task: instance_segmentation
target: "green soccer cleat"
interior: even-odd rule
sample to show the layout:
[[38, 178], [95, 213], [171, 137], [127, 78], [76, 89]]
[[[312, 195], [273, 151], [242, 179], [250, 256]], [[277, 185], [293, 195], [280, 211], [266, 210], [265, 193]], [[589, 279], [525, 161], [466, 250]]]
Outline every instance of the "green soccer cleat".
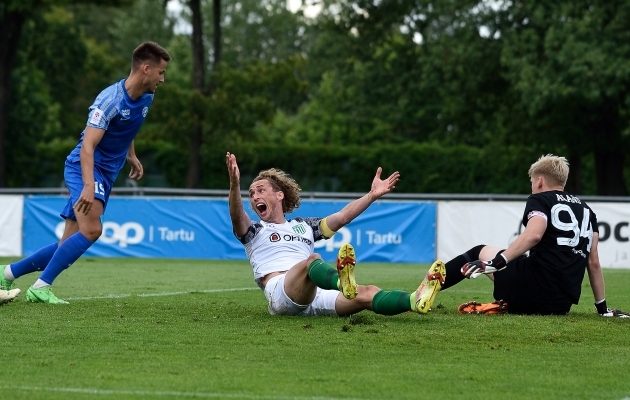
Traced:
[[0, 290], [4, 290], [8, 291], [12, 289], [14, 286], [14, 281], [6, 279], [3, 274], [4, 268], [5, 266], [0, 265]]
[[70, 304], [66, 301], [58, 298], [52, 293], [51, 287], [47, 287], [38, 289], [31, 287], [27, 291], [26, 296], [27, 302], [37, 303], [60, 304]]
[[337, 263], [337, 269], [341, 286], [341, 292], [346, 299], [353, 299], [357, 296], [358, 292], [357, 286], [354, 275], [354, 270], [356, 263], [356, 257], [354, 247], [350, 244], [343, 244], [338, 252]]
[[416, 296], [415, 311], [424, 314], [428, 313], [432, 306], [436, 296], [445, 280], [446, 272], [445, 264], [441, 261], [437, 260], [432, 264], [423, 281], [415, 292]]
[[0, 290], [0, 305], [2, 305], [12, 301], [21, 293], [20, 289], [5, 290], [1, 289]]

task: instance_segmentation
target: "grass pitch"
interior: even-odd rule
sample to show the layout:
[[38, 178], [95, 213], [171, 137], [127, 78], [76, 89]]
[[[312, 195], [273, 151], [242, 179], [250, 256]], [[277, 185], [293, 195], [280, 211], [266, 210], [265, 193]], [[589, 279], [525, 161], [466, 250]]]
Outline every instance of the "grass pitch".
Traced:
[[[37, 277], [34, 273], [16, 281], [23, 293], [18, 300], [0, 308], [2, 351], [0, 390], [5, 399], [172, 399], [195, 398], [240, 399], [513, 399], [630, 399], [629, 359], [630, 320], [600, 318], [594, 311], [591, 291], [585, 279], [581, 303], [567, 317], [515, 316], [458, 316], [456, 307], [467, 300], [491, 301], [491, 282], [484, 278], [467, 281], [439, 294], [433, 311], [427, 315], [405, 314], [386, 318], [366, 311], [349, 318], [325, 317], [281, 317], [268, 315], [264, 294], [253, 283], [251, 269], [246, 262], [83, 258], [57, 279], [54, 293], [72, 304], [55, 306], [25, 303], [24, 292]], [[385, 289], [415, 290], [429, 265], [363, 263], [357, 266], [358, 283], [373, 283]], [[630, 311], [630, 270], [605, 270], [608, 305]]]

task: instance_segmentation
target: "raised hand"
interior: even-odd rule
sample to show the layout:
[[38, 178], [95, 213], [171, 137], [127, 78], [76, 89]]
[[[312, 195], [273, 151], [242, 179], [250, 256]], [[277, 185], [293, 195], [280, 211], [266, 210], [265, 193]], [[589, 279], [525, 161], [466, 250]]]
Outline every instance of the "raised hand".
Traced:
[[374, 178], [371, 187], [371, 192], [374, 197], [378, 198], [388, 193], [394, 189], [396, 184], [400, 179], [400, 173], [397, 171], [393, 173], [386, 179], [381, 179], [382, 168], [378, 167]]
[[230, 185], [238, 187], [240, 184], [240, 173], [236, 159], [235, 155], [227, 152], [226, 157], [226, 163], [230, 179]]

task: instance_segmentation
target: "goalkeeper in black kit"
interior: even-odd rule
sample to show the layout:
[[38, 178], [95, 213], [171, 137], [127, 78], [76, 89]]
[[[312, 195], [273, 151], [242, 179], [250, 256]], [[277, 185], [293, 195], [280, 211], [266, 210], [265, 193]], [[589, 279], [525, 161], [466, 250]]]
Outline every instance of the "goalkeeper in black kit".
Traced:
[[599, 235], [596, 216], [592, 209], [582, 200], [564, 191], [569, 172], [569, 164], [565, 158], [547, 154], [538, 159], [528, 170], [532, 193], [527, 200], [522, 221], [525, 229], [507, 249], [503, 250], [495, 247], [480, 245], [446, 263], [446, 279], [441, 290], [445, 290], [466, 278], [475, 278], [482, 275], [488, 276], [494, 283], [494, 303], [480, 304], [473, 302], [462, 304], [459, 308], [460, 313], [502, 313], [550, 315], [566, 315], [573, 304], [578, 304], [585, 271], [587, 271], [595, 302], [596, 312], [605, 317], [618, 317], [629, 318], [630, 314], [614, 309], [608, 309], [605, 297], [605, 286], [597, 249]]

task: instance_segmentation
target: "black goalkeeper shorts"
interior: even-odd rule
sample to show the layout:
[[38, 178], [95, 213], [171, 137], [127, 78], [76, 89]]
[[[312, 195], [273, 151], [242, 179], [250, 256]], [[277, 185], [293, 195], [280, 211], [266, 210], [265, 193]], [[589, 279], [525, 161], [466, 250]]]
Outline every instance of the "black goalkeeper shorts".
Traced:
[[512, 314], [543, 315], [565, 315], [569, 312], [572, 305], [570, 301], [544, 301], [538, 300], [542, 297], [557, 297], [558, 293], [551, 293], [546, 296], [536, 284], [536, 280], [531, 278], [531, 270], [526, 270], [528, 267], [528, 256], [522, 256], [506, 264], [508, 267], [501, 271], [494, 273], [494, 291], [493, 295], [496, 300], [502, 300], [508, 302], [508, 312]]

